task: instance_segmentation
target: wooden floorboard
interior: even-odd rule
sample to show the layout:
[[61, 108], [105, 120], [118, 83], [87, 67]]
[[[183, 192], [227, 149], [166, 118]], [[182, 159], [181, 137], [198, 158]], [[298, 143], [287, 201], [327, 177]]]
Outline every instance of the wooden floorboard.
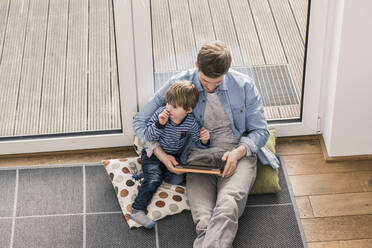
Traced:
[[110, 98], [110, 54], [109, 45], [110, 41], [109, 30], [109, 14], [108, 7], [109, 9], [108, 1], [96, 0], [91, 0], [89, 3], [89, 38], [88, 45], [89, 56], [88, 60], [89, 64], [88, 89], [88, 130], [107, 130], [110, 126], [111, 101]]
[[302, 1], [296, 0], [289, 0], [289, 3], [292, 11], [295, 17], [297, 25], [297, 27], [301, 36], [303, 40], [304, 45], [305, 44], [306, 38], [307, 16], [308, 18], [308, 0], [300, 0]]
[[372, 215], [357, 215], [355, 216], [343, 216], [320, 218], [302, 219], [302, 223], [306, 237], [307, 242], [330, 241], [341, 240], [364, 239], [372, 239]]
[[70, 1], [68, 23], [67, 46], [66, 76], [65, 89], [65, 96], [63, 120], [63, 128], [64, 132], [76, 132], [82, 130], [87, 130], [87, 102], [88, 75], [88, 0], [80, 0], [75, 1]]
[[266, 64], [264, 56], [260, 45], [260, 41], [256, 31], [256, 25], [253, 19], [251, 10], [248, 1], [244, 0], [235, 0], [229, 2], [230, 4], [231, 11], [235, 26], [236, 33], [239, 43], [241, 51], [244, 66], [251, 65], [262, 65]]
[[[111, 97], [112, 101], [111, 104], [112, 108], [111, 115], [111, 129], [121, 129], [121, 121], [120, 104], [119, 87], [118, 76], [117, 63], [115, 35], [114, 22], [114, 15], [110, 14], [109, 24], [110, 24], [109, 30], [110, 34], [110, 63]], [[112, 2], [113, 1], [109, 1], [109, 11], [113, 10]], [[124, 97], [126, 96], [121, 96]]]
[[287, 0], [269, 0], [270, 7], [274, 16], [276, 25], [281, 41], [291, 72], [293, 80], [296, 89], [297, 95], [301, 96], [302, 82], [303, 73], [304, 53], [304, 45], [300, 36], [296, 25], [296, 21], [289, 4]]
[[7, 27], [8, 17], [9, 10], [10, 0], [3, 0], [5, 1], [0, 1], [0, 63], [1, 65], [3, 47], [5, 36], [6, 31]]
[[66, 71], [66, 51], [68, 44], [67, 36], [68, 18], [68, 10], [69, 6], [68, 1], [50, 1], [49, 11], [48, 26], [46, 37], [46, 47], [44, 63], [43, 84], [41, 98], [40, 111], [39, 134], [62, 133], [63, 131], [63, 118], [65, 93]]
[[[197, 50], [205, 43], [216, 39], [216, 37], [214, 29], [210, 10], [208, 0], [188, 0], [189, 4], [191, 17], [193, 28], [194, 36], [196, 44]], [[195, 56], [194, 60], [197, 58]]]
[[188, 2], [183, 0], [171, 0], [173, 1], [168, 1], [169, 5], [170, 15], [170, 20], [172, 28], [173, 34], [174, 43], [177, 65], [177, 70], [181, 71], [186, 70], [195, 66], [196, 48], [193, 30], [190, 14]]
[[323, 217], [338, 216], [355, 215], [368, 214], [372, 215], [372, 192], [365, 192], [363, 193], [347, 193], [327, 195], [311, 196], [309, 197], [314, 214], [315, 217]]
[[167, 0], [159, 0], [151, 2], [152, 14], [152, 34], [153, 43], [154, 67], [154, 72], [159, 72], [176, 71], [177, 69], [175, 53], [172, 30], [170, 19], [170, 12]]
[[356, 240], [338, 241], [322, 242], [318, 242], [308, 243], [308, 248], [372, 248], [372, 239], [365, 239], [363, 240]]
[[236, 34], [236, 32], [231, 14], [229, 3], [227, 0], [214, 0], [210, 5], [211, 14], [213, 22], [216, 38], [226, 43], [229, 47], [231, 52], [232, 58], [232, 66], [243, 66], [242, 53], [241, 55], [240, 46]]
[[[321, 174], [338, 173], [343, 173], [363, 171], [372, 171], [372, 160], [359, 161], [337, 162], [327, 163], [324, 159], [323, 154], [319, 153], [317, 154], [299, 154], [295, 156], [283, 156], [287, 169], [289, 175], [300, 175], [313, 174], [317, 175]], [[286, 145], [286, 150], [290, 149], [289, 145]], [[304, 148], [303, 143], [300, 147]], [[283, 148], [278, 148], [282, 151], [283, 151]], [[315, 147], [312, 147], [312, 151]]]
[[257, 0], [250, 0], [249, 2], [256, 26], [257, 32], [260, 38], [262, 50], [265, 58], [266, 64], [287, 64], [287, 60], [280, 39], [270, 7], [267, 1]]
[[22, 63], [22, 72], [20, 76], [18, 95], [15, 120], [14, 135], [29, 135], [38, 133], [40, 110], [40, 102], [42, 90], [44, 63], [46, 35], [48, 20], [48, 2], [43, 0], [34, 0], [30, 2], [28, 17], [25, 40]]
[[21, 78], [24, 50], [24, 46], [26, 37], [26, 33], [29, 5], [29, 0], [23, 1], [11, 1], [8, 17], [7, 28], [5, 35], [4, 46], [3, 44], [2, 60], [0, 66], [0, 92], [2, 93], [2, 97], [0, 97], [0, 107], [2, 115], [1, 117], [0, 136], [12, 136], [14, 133], [14, 126], [17, 108], [19, 86]]

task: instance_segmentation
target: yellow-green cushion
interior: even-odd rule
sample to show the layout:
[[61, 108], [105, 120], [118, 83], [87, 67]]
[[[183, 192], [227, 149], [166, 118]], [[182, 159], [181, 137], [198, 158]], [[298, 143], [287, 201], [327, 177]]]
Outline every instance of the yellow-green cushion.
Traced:
[[[257, 165], [257, 174], [255, 182], [250, 192], [250, 194], [256, 194], [275, 193], [279, 192], [281, 189], [279, 184], [278, 169], [273, 169], [271, 166], [267, 165], [262, 165], [258, 160]], [[275, 145], [276, 131], [274, 130], [270, 130], [270, 136], [266, 144], [267, 148], [273, 152], [275, 154], [276, 154]]]

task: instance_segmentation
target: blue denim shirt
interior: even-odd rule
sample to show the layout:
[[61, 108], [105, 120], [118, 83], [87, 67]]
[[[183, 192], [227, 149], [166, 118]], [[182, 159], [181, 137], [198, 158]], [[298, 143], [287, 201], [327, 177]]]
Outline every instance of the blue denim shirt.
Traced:
[[[274, 168], [279, 168], [279, 162], [276, 157], [265, 145], [269, 136], [266, 119], [264, 115], [262, 101], [258, 91], [254, 84], [252, 79], [248, 76], [230, 69], [225, 75], [223, 80], [216, 90], [219, 99], [226, 113], [231, 121], [234, 134], [240, 139], [240, 143], [248, 148], [251, 152], [247, 151], [247, 155], [256, 154], [262, 163], [266, 165], [270, 165]], [[200, 82], [197, 68], [185, 71], [178, 74], [169, 79], [155, 94], [143, 108], [135, 117], [133, 123], [133, 129], [137, 136], [144, 145], [147, 141], [144, 134], [147, 122], [154, 112], [160, 107], [166, 105], [165, 94], [166, 90], [174, 83], [180, 80], [189, 80], [196, 86], [199, 92], [199, 100], [196, 106], [193, 110], [194, 115], [201, 126], [203, 125], [205, 107], [206, 105], [206, 93]]]

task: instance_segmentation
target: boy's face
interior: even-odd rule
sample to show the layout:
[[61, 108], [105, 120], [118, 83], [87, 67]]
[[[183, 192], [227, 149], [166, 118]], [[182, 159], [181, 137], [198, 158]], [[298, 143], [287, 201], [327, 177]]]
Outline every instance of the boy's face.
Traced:
[[171, 104], [167, 103], [166, 106], [166, 108], [169, 112], [169, 117], [172, 122], [177, 125], [181, 123], [185, 118], [187, 115], [187, 114], [192, 112], [192, 110], [191, 108], [188, 110], [187, 111], [181, 107]]
[[224, 77], [224, 75], [219, 76], [221, 77], [216, 78], [212, 78], [205, 76], [200, 70], [199, 73], [199, 77], [201, 84], [205, 91], [206, 91], [209, 93], [213, 93], [220, 84], [221, 84]]

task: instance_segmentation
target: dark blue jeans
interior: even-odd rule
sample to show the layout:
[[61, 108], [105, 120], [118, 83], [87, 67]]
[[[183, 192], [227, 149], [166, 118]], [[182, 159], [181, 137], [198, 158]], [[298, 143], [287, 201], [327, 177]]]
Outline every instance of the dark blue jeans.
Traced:
[[[146, 210], [148, 205], [151, 200], [153, 195], [161, 184], [164, 179], [167, 183], [174, 184], [181, 184], [184, 180], [184, 175], [182, 174], [178, 175], [173, 173], [169, 171], [163, 163], [154, 155], [149, 158], [146, 154], [145, 150], [142, 150], [141, 161], [142, 159], [142, 167], [144, 178], [143, 180], [137, 196], [132, 206], [135, 210]], [[179, 161], [179, 157], [175, 156], [176, 160]]]

